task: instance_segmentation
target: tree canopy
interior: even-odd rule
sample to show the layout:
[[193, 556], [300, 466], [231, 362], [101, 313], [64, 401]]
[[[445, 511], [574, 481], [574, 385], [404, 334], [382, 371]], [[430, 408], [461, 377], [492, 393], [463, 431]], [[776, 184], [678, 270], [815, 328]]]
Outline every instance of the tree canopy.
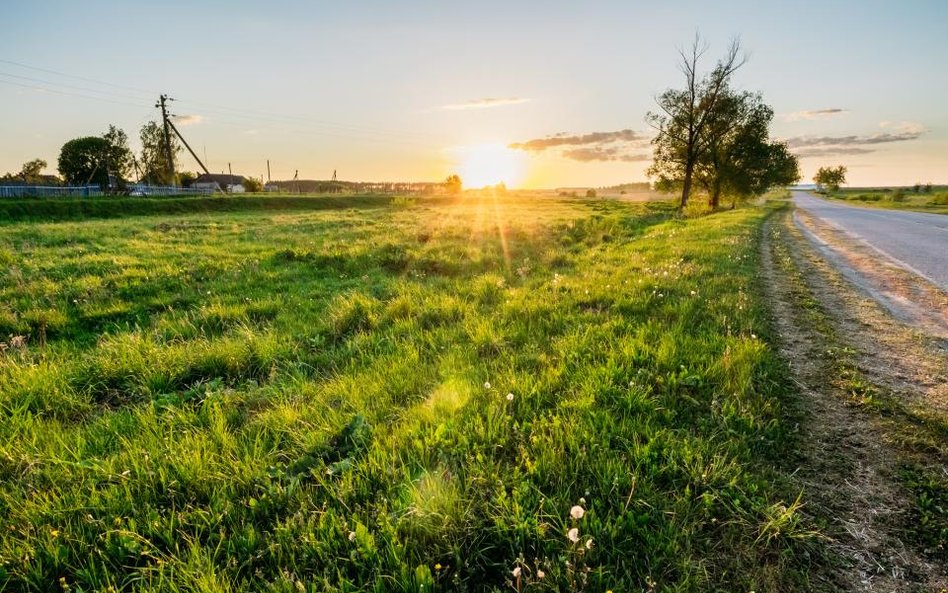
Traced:
[[695, 185], [707, 192], [712, 208], [718, 207], [722, 195], [728, 194], [737, 199], [758, 195], [775, 185], [787, 185], [799, 179], [798, 163], [785, 144], [769, 141], [769, 128], [774, 111], [762, 101], [762, 95], [734, 89], [731, 83], [732, 76], [746, 61], [741, 55], [739, 42], [733, 41], [726, 54], [709, 73], [702, 76], [698, 73], [699, 61], [708, 48], [697, 36], [689, 52], [681, 51], [680, 69], [685, 76], [685, 87], [681, 89], [668, 89], [656, 99], [660, 111], [647, 114], [647, 120], [657, 132], [653, 140], [653, 163], [647, 173], [656, 180], [656, 188], [666, 191], [681, 190], [680, 208], [687, 206]]
[[73, 139], [65, 143], [61, 149], [57, 165], [60, 173], [67, 184], [78, 185], [95, 184], [105, 187], [119, 186], [124, 184], [131, 174], [133, 161], [132, 153], [128, 146], [128, 139], [124, 131], [110, 124], [108, 131], [100, 137], [91, 136]]
[[110, 146], [108, 141], [104, 137], [90, 136], [73, 139], [67, 142], [62, 146], [58, 160], [58, 170], [67, 184], [74, 185], [96, 184], [102, 187], [108, 186], [109, 182], [108, 172], [106, 164], [107, 156]]
[[450, 174], [446, 179], [444, 183], [446, 191], [451, 194], [459, 194], [462, 190], [462, 181], [459, 175], [455, 174]]
[[177, 155], [182, 149], [175, 137], [171, 136], [171, 143], [172, 159], [174, 167], [169, 171], [166, 152], [164, 147], [165, 139], [163, 127], [157, 122], [149, 121], [140, 128], [140, 138], [142, 145], [141, 155], [139, 161], [142, 180], [147, 183], [162, 185], [173, 185], [176, 180]]
[[820, 189], [826, 188], [832, 191], [837, 191], [841, 185], [845, 183], [845, 176], [848, 169], [844, 166], [840, 165], [836, 167], [820, 167], [813, 178], [814, 181]]

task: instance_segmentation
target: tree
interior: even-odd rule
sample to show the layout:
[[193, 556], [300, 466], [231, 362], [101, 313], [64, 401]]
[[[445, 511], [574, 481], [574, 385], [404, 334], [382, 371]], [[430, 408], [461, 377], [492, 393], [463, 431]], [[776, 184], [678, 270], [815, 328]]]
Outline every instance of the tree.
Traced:
[[110, 124], [108, 131], [102, 136], [109, 144], [107, 155], [109, 172], [113, 174], [117, 179], [118, 183], [122, 184], [131, 177], [133, 166], [133, 155], [128, 145], [128, 139], [127, 135], [123, 130]]
[[109, 141], [101, 137], [90, 136], [73, 139], [65, 143], [61, 149], [57, 165], [60, 173], [67, 184], [74, 185], [96, 184], [102, 187], [107, 187], [109, 183], [109, 178], [106, 164], [110, 147]]
[[738, 93], [725, 89], [718, 103], [718, 107], [708, 120], [708, 148], [697, 163], [695, 176], [698, 182], [708, 193], [710, 208], [717, 209], [723, 194], [728, 193], [736, 200], [759, 195], [776, 185], [788, 185], [800, 178], [797, 158], [790, 153], [785, 144], [769, 141], [769, 127], [773, 117], [773, 109], [763, 103], [761, 94], [745, 92]]
[[813, 178], [814, 181], [821, 190], [825, 188], [831, 191], [838, 191], [840, 185], [845, 184], [845, 176], [848, 168], [841, 165], [836, 167], [820, 167]]
[[653, 164], [648, 171], [649, 175], [657, 178], [658, 185], [666, 187], [681, 187], [681, 199], [679, 207], [684, 208], [687, 204], [694, 180], [695, 169], [709, 147], [708, 127], [732, 76], [747, 60], [740, 55], [740, 41], [733, 41], [728, 51], [711, 72], [700, 78], [698, 72], [698, 63], [708, 48], [697, 35], [689, 52], [680, 51], [681, 60], [680, 67], [685, 79], [685, 89], [668, 89], [656, 99], [660, 112], [650, 112], [646, 119], [658, 131], [652, 142], [654, 147]]
[[[175, 167], [169, 171], [166, 152], [164, 147], [165, 139], [163, 127], [155, 121], [149, 121], [140, 129], [140, 137], [142, 148], [139, 164], [142, 174], [142, 182], [161, 185], [173, 185], [176, 178]], [[182, 149], [173, 135], [171, 139], [172, 165], [175, 165], [177, 155]]]
[[445, 189], [448, 193], [453, 194], [457, 194], [461, 193], [463, 186], [462, 181], [459, 175], [455, 174], [450, 174], [446, 179], [444, 183]]
[[263, 185], [261, 181], [255, 178], [251, 177], [245, 177], [243, 184], [247, 192], [257, 193], [263, 191]]

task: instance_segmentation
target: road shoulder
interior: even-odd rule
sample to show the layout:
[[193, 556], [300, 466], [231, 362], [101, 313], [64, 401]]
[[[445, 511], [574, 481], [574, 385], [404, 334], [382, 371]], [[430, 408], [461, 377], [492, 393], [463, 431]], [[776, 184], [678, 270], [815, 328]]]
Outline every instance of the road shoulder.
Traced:
[[781, 353], [790, 365], [805, 413], [800, 426], [801, 455], [795, 475], [809, 502], [808, 511], [830, 538], [828, 560], [813, 580], [823, 590], [937, 591], [948, 587], [946, 543], [948, 539], [948, 509], [927, 502], [948, 495], [946, 394], [948, 354], [936, 340], [899, 320], [848, 281], [812, 245], [788, 213], [774, 216], [762, 233], [762, 275], [774, 315]]

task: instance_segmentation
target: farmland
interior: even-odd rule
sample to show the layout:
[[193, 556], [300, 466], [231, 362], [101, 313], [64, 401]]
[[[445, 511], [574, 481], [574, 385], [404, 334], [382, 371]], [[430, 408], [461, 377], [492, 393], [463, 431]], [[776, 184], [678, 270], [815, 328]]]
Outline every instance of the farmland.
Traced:
[[769, 344], [773, 338], [757, 285], [758, 233], [772, 206], [742, 208], [697, 219], [678, 219], [669, 203], [481, 197], [455, 200], [365, 199], [308, 208], [189, 212], [188, 207], [126, 218], [5, 223], [0, 229], [0, 416], [0, 587], [20, 591], [335, 591], [505, 590], [674, 591], [803, 589], [820, 548], [788, 477], [796, 409], [784, 367]]

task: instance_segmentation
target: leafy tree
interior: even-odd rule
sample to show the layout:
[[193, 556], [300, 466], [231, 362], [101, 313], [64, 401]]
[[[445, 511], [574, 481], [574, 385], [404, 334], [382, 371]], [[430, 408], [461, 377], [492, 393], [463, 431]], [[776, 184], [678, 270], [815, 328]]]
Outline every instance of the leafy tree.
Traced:
[[[149, 121], [140, 129], [140, 137], [142, 148], [139, 164], [142, 172], [142, 180], [146, 183], [162, 185], [173, 185], [176, 178], [174, 167], [169, 172], [165, 146], [165, 139], [163, 127], [155, 121]], [[176, 163], [177, 154], [182, 150], [175, 137], [171, 136], [172, 165]]]
[[25, 183], [37, 183], [41, 178], [42, 171], [47, 167], [47, 161], [40, 159], [34, 159], [23, 164], [19, 176]]
[[840, 185], [845, 184], [845, 176], [848, 168], [841, 165], [836, 167], [820, 167], [813, 178], [814, 181], [821, 190], [825, 188], [831, 191], [838, 191]]
[[455, 174], [450, 174], [446, 179], [444, 183], [445, 189], [448, 193], [453, 194], [459, 194], [462, 190], [463, 186], [462, 181], [459, 175]]
[[196, 173], [188, 171], [184, 171], [178, 174], [178, 180], [182, 187], [189, 188], [194, 182], [198, 176]]
[[589, 198], [595, 198], [597, 197], [597, 193], [595, 189], [588, 189], [586, 192], [586, 197]]
[[245, 177], [243, 184], [247, 192], [254, 192], [254, 193], [263, 191], [263, 186], [262, 181], [252, 177]]
[[133, 154], [128, 145], [128, 139], [127, 135], [123, 130], [110, 124], [108, 131], [102, 136], [109, 144], [107, 156], [108, 161], [107, 164], [109, 171], [118, 178], [119, 183], [123, 183], [132, 176], [133, 168]]
[[57, 165], [60, 173], [67, 184], [76, 185], [97, 184], [103, 187], [107, 187], [109, 183], [107, 163], [110, 146], [109, 141], [102, 137], [89, 136], [74, 139], [65, 143], [61, 149]]
[[681, 51], [680, 67], [685, 77], [685, 89], [668, 89], [656, 99], [661, 112], [650, 112], [646, 119], [658, 131], [652, 142], [654, 147], [653, 164], [648, 171], [649, 175], [657, 178], [657, 185], [667, 187], [681, 187], [680, 209], [686, 207], [694, 182], [695, 170], [709, 148], [709, 129], [722, 97], [727, 92], [728, 84], [734, 72], [744, 64], [745, 59], [739, 57], [740, 45], [738, 41], [734, 41], [723, 59], [719, 61], [712, 71], [702, 77], [698, 72], [698, 63], [708, 48], [697, 35], [689, 52]]
[[714, 113], [709, 117], [708, 134], [708, 147], [696, 166], [696, 180], [707, 191], [711, 208], [718, 208], [723, 194], [730, 194], [735, 201], [762, 194], [774, 185], [789, 185], [799, 178], [798, 162], [783, 143], [769, 141], [769, 129], [773, 116], [773, 110], [763, 102], [760, 94], [745, 92], [737, 93], [725, 89]]

